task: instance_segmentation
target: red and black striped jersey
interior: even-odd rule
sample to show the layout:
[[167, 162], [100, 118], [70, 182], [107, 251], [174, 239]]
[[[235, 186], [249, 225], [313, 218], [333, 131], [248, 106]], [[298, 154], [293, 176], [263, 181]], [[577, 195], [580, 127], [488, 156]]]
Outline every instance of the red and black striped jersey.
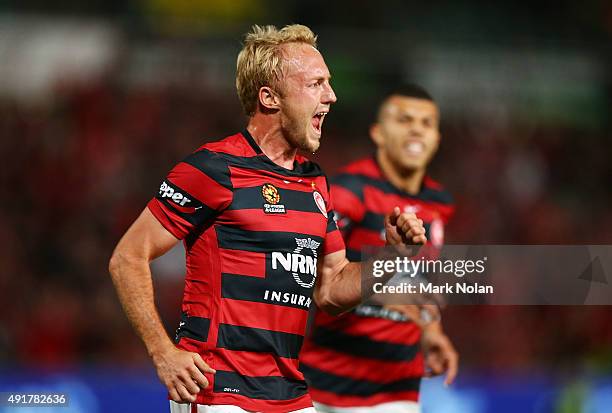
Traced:
[[318, 165], [298, 155], [291, 170], [280, 167], [264, 155], [247, 130], [219, 141], [204, 145], [173, 168], [147, 207], [170, 233], [184, 241], [186, 252], [186, 275], [181, 320], [176, 336], [177, 347], [198, 353], [217, 373], [208, 376], [211, 385], [199, 394], [196, 402], [200, 404], [232, 404], [252, 411], [284, 412], [312, 406], [302, 373], [298, 369], [298, 355], [302, 344], [316, 277], [317, 258], [345, 248], [332, 214], [327, 180]]
[[[417, 401], [421, 378], [424, 372], [423, 356], [420, 351], [420, 329], [401, 314], [379, 306], [363, 305], [338, 318], [317, 311], [312, 331], [305, 343], [300, 356], [302, 370], [306, 377], [313, 400], [328, 405], [341, 407], [358, 406], [369, 406], [393, 401], [406, 400]], [[367, 158], [348, 165], [332, 181], [331, 190], [338, 222], [346, 241], [347, 255], [351, 261], [359, 261], [362, 246], [381, 246], [385, 245], [384, 216], [397, 205], [404, 211], [411, 211], [423, 220], [429, 242], [435, 247], [441, 247], [444, 240], [444, 225], [453, 213], [452, 197], [438, 184], [426, 176], [418, 194], [411, 195], [395, 187], [386, 179], [374, 158]]]

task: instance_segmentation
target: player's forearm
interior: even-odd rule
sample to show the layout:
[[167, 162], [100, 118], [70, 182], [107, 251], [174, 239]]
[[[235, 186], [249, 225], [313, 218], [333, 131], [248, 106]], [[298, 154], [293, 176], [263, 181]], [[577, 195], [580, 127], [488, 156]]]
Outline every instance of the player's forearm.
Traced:
[[143, 341], [149, 354], [153, 357], [167, 349], [173, 345], [164, 328], [154, 303], [154, 292], [149, 263], [146, 259], [128, 256], [123, 253], [116, 251], [113, 255], [109, 264], [109, 270], [123, 309], [134, 328]]
[[[369, 298], [374, 293], [373, 284], [378, 282], [385, 283], [396, 273], [386, 271], [380, 276], [375, 277], [372, 270], [367, 270], [372, 267], [373, 258], [366, 262], [360, 263], [349, 262], [345, 257], [333, 267], [327, 266], [323, 268], [319, 283], [315, 292], [315, 300], [318, 307], [333, 315], [337, 315], [350, 310]], [[396, 256], [387, 250], [383, 250], [377, 255], [376, 259], [382, 259]]]
[[324, 274], [321, 278], [321, 283], [315, 292], [315, 300], [318, 307], [331, 314], [337, 315], [347, 311], [359, 304], [361, 300], [361, 284], [360, 280], [361, 274], [360, 265], [357, 263], [352, 263], [345, 261], [337, 268], [331, 269], [327, 269], [331, 274]]

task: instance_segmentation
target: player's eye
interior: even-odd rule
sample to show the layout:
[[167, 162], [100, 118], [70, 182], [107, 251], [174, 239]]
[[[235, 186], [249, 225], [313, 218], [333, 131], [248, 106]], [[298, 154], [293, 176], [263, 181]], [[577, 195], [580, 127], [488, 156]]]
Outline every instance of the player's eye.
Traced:
[[401, 123], [408, 123], [412, 121], [412, 118], [409, 116], [399, 116], [401, 117], [397, 118], [397, 121]]

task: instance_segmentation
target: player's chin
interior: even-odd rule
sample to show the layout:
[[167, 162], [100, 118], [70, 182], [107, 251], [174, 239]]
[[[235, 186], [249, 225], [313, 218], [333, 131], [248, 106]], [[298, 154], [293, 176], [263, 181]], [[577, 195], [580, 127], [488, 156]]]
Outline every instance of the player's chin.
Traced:
[[316, 141], [310, 141], [308, 151], [313, 152], [313, 153], [317, 151], [318, 150], [320, 145], [320, 141], [318, 140], [314, 140]]
[[399, 163], [404, 170], [413, 171], [415, 171], [421, 169], [426, 166], [426, 162], [425, 158], [420, 159], [418, 158], [410, 157], [412, 158], [405, 157], [401, 159]]
[[320, 133], [315, 133], [317, 132], [309, 131], [312, 133], [307, 134], [307, 136], [304, 142], [302, 149], [313, 153], [317, 151], [320, 145], [320, 141], [321, 137]]

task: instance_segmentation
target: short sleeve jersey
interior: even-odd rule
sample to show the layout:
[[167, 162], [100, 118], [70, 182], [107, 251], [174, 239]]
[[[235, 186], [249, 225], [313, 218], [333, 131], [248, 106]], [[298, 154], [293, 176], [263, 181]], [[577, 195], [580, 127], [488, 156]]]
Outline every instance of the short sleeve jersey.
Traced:
[[162, 183], [156, 196], [148, 204], [149, 209], [166, 230], [185, 243], [186, 255], [186, 272], [181, 321], [175, 338], [178, 348], [196, 352], [217, 372], [208, 376], [211, 385], [199, 394], [196, 402], [200, 404], [232, 404], [251, 411], [284, 412], [312, 406], [303, 375], [298, 369], [298, 360], [317, 274], [317, 260], [325, 255], [345, 248], [333, 216], [327, 180], [318, 165], [297, 155], [292, 171], [278, 166], [263, 154], [247, 130], [219, 141], [204, 145], [173, 168]]
[[[423, 358], [419, 348], [420, 329], [400, 314], [375, 305], [362, 305], [347, 314], [337, 317], [317, 312], [312, 333], [305, 344], [301, 356], [301, 368], [306, 377], [313, 400], [328, 405], [340, 407], [368, 406], [401, 400], [418, 401], [420, 380], [424, 372]], [[454, 211], [451, 195], [439, 184], [427, 176], [424, 180], [420, 191], [413, 195], [394, 187], [384, 176], [375, 158], [366, 158], [347, 165], [332, 181], [331, 189], [339, 225], [347, 244], [347, 257], [352, 261], [359, 261], [362, 248], [366, 246], [381, 246], [385, 245], [384, 216], [397, 205], [402, 211], [413, 212], [423, 221], [432, 254], [444, 243], [444, 227]]]

